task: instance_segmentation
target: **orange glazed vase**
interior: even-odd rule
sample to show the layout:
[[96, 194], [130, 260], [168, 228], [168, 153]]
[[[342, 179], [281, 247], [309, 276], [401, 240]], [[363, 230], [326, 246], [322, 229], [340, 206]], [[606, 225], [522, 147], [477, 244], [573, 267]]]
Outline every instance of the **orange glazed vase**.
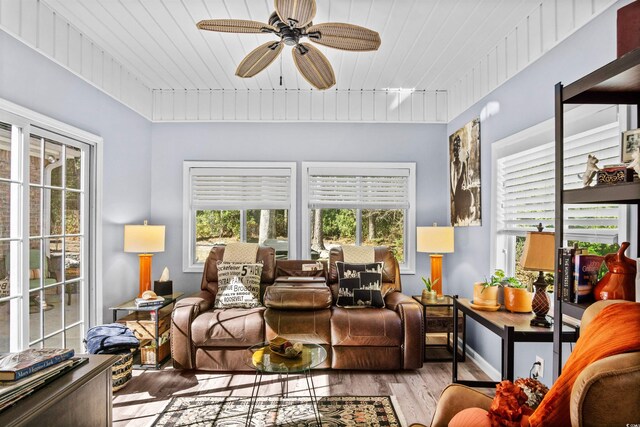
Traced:
[[602, 279], [596, 285], [594, 292], [596, 300], [621, 299], [631, 301], [635, 301], [635, 293], [636, 261], [625, 256], [624, 253], [631, 244], [628, 242], [623, 242], [620, 247], [617, 253], [608, 254], [604, 257], [604, 261], [608, 269], [608, 271]]

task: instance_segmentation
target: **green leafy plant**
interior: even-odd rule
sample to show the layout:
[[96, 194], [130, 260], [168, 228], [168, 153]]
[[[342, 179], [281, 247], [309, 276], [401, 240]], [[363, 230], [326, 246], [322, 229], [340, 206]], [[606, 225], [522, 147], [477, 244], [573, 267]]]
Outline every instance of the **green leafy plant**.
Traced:
[[424, 278], [426, 277], [421, 277], [427, 291], [431, 292], [433, 291], [433, 287], [439, 280], [440, 279], [436, 279], [436, 280], [432, 282], [430, 278], [426, 279]]
[[506, 276], [504, 270], [500, 269], [496, 269], [493, 275], [492, 274], [488, 280], [485, 276], [485, 280], [482, 284], [484, 288], [500, 286], [506, 286], [514, 288], [524, 288], [527, 286], [523, 284], [515, 277]]

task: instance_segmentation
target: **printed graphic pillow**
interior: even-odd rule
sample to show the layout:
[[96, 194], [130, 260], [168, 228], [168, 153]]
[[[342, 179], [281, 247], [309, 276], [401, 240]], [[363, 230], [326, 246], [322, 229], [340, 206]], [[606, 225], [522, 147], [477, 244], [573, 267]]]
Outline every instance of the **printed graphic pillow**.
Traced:
[[218, 262], [217, 266], [218, 270], [218, 291], [216, 295], [214, 306], [216, 308], [249, 308], [260, 307], [260, 279], [263, 266], [261, 263], [246, 264], [236, 263]]
[[335, 304], [340, 307], [352, 307], [365, 308], [369, 307], [378, 308], [384, 308], [384, 296], [381, 291], [383, 263], [349, 264], [337, 260], [336, 267], [338, 272], [339, 282], [338, 298]]

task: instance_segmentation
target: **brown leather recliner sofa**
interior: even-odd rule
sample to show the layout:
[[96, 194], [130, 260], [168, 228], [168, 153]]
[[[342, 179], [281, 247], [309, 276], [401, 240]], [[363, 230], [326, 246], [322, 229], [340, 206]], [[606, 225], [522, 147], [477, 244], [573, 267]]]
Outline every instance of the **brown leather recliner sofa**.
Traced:
[[277, 272], [302, 271], [302, 264], [314, 261], [288, 260], [276, 260], [274, 249], [260, 246], [256, 261], [262, 262], [261, 289], [266, 307], [213, 309], [218, 284], [217, 262], [223, 258], [224, 247], [214, 247], [205, 263], [200, 292], [177, 301], [172, 314], [171, 335], [171, 350], [174, 368], [222, 371], [251, 370], [245, 361], [248, 347], [281, 336], [288, 339], [320, 344], [327, 350], [327, 360], [318, 368], [351, 369], [416, 369], [421, 367], [424, 359], [424, 333], [421, 307], [411, 298], [402, 294], [398, 263], [386, 247], [375, 247], [375, 261], [384, 261], [383, 290], [390, 289], [385, 299], [386, 308], [351, 309], [336, 307], [334, 303], [337, 297], [338, 279], [335, 262], [343, 259], [341, 247], [330, 250], [329, 269], [325, 263], [323, 274], [330, 288], [306, 283], [275, 284]]

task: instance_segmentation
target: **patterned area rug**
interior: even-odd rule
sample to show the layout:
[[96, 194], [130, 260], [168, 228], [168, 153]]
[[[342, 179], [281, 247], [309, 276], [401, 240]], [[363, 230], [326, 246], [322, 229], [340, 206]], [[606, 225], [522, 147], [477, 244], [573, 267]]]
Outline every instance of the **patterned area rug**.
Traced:
[[[229, 397], [195, 396], [197, 397], [174, 397], [156, 421], [153, 426], [244, 426], [246, 422], [249, 398]], [[402, 426], [399, 415], [394, 407], [390, 397], [385, 396], [375, 397], [344, 397], [322, 397], [317, 401], [323, 426]], [[250, 425], [254, 427], [271, 426], [303, 426], [316, 425], [312, 406], [309, 398], [260, 397], [257, 402], [254, 415]]]

